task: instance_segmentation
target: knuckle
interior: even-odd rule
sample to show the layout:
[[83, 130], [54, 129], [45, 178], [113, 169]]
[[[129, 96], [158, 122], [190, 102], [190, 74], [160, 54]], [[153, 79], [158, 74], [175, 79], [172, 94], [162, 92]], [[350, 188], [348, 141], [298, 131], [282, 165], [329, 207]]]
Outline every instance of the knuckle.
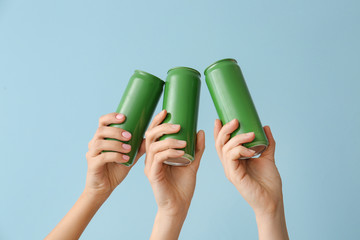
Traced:
[[160, 113], [158, 114], [154, 117], [154, 121], [158, 121], [160, 119], [161, 115]]
[[145, 149], [146, 151], [144, 152], [149, 153], [150, 152], [150, 148], [151, 144], [150, 143], [146, 141], [145, 144]]
[[230, 151], [225, 153], [226, 158], [231, 160], [234, 159], [235, 159], [235, 153]]
[[94, 144], [95, 140], [102, 138], [100, 133], [98, 128], [97, 131], [95, 133], [93, 139], [89, 142], [93, 145]]
[[93, 140], [91, 140], [88, 144], [88, 149], [91, 149], [92, 148]]
[[154, 157], [154, 161], [156, 162], [160, 162], [162, 159], [164, 154], [162, 151], [161, 153], [157, 153]]
[[221, 150], [223, 157], [224, 155], [227, 159], [229, 152], [230, 151], [225, 151], [224, 148]]
[[159, 161], [159, 157], [160, 158], [159, 154], [155, 154], [153, 160], [155, 162]]
[[96, 148], [100, 148], [102, 144], [101, 145], [101, 140], [97, 139], [93, 140], [93, 142], [92, 147]]
[[99, 123], [103, 123], [106, 118], [107, 115], [103, 115], [99, 117]]
[[150, 139], [151, 135], [150, 131], [146, 131], [145, 134], [145, 139]]
[[220, 149], [221, 147], [219, 140], [219, 137], [215, 142], [215, 147]]
[[99, 161], [103, 162], [106, 161], [107, 157], [107, 154], [102, 153], [97, 157], [99, 157]]
[[105, 127], [101, 127], [101, 125], [97, 130], [95, 134], [96, 136], [100, 136], [104, 134], [105, 130]]
[[150, 144], [148, 148], [149, 149], [149, 153], [154, 153], [156, 149], [156, 145], [154, 144]]
[[227, 144], [225, 144], [222, 149], [223, 153], [225, 153], [229, 151], [229, 148]]
[[229, 159], [231, 159], [228, 152], [226, 153], [223, 152], [223, 155], [225, 159], [225, 161]]

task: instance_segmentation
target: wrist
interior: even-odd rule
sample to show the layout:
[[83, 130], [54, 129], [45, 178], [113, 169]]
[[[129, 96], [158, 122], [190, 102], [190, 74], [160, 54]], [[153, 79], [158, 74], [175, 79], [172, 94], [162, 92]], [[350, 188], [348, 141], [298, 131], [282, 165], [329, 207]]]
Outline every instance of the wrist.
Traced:
[[260, 240], [269, 239], [281, 239], [279, 240], [285, 239], [283, 240], [289, 239], [288, 236], [285, 218], [283, 203], [281, 202], [280, 204], [275, 207], [272, 211], [261, 211], [255, 212], [257, 225], [258, 226], [259, 238]]
[[163, 239], [170, 240], [174, 239], [174, 240], [178, 239], [182, 227], [187, 215], [187, 211], [177, 215], [169, 214], [169, 213], [165, 211], [159, 210], [156, 215], [152, 233], [150, 239], [154, 239], [159, 240]]
[[104, 193], [85, 188], [81, 195], [81, 198], [87, 199], [89, 201], [95, 204], [100, 204], [100, 205], [104, 203], [107, 199], [110, 196], [111, 192], [106, 192]]
[[184, 218], [185, 219], [187, 215], [188, 211], [189, 208], [186, 206], [179, 208], [166, 209], [164, 208], [158, 208], [157, 216], [160, 216], [165, 218], [174, 219], [180, 219]]
[[171, 217], [175, 217], [184, 216], [186, 217], [189, 207], [189, 205], [187, 204], [183, 205], [182, 203], [180, 206], [158, 206], [158, 214], [162, 216]]
[[[255, 214], [257, 217], [258, 218], [266, 218], [275, 217], [284, 211], [284, 206], [282, 198], [275, 201], [268, 200], [266, 204], [266, 206], [262, 206], [261, 208], [254, 206], [252, 206]], [[260, 204], [263, 205], [265, 204]]]

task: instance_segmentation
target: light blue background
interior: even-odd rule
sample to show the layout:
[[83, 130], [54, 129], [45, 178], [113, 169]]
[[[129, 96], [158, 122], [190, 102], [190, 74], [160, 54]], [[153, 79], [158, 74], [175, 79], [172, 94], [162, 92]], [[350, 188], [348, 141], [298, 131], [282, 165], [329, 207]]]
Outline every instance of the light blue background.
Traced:
[[[96, 130], [99, 116], [115, 110], [129, 78], [135, 69], [142, 69], [165, 79], [167, 70], [175, 66], [188, 66], [202, 71], [214, 61], [228, 57], [236, 58], [242, 69], [263, 124], [270, 124], [277, 142], [276, 161], [282, 177], [286, 216], [290, 238], [295, 239], [356, 239], [360, 234], [359, 222], [360, 210], [360, 160], [359, 156], [360, 134], [359, 85], [360, 67], [360, 1], [279, 1], [97, 1], [1, 0], [0, 5], [0, 188], [0, 239], [40, 239], [46, 236], [71, 207], [81, 193], [85, 183], [87, 145]], [[207, 146], [198, 175], [197, 188], [180, 239], [257, 239], [257, 230], [254, 215], [251, 209], [225, 177], [213, 145], [213, 122], [217, 116], [203, 78], [198, 126], [205, 130]], [[143, 173], [143, 158], [99, 211], [83, 234], [82, 239], [145, 239], [149, 237], [157, 207], [150, 186]]]

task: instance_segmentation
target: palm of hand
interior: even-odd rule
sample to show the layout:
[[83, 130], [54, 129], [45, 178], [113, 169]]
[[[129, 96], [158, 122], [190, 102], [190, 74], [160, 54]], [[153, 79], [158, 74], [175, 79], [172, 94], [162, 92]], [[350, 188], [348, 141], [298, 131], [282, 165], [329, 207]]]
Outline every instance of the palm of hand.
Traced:
[[108, 163], [106, 164], [98, 167], [94, 169], [89, 169], [88, 174], [88, 180], [91, 182], [88, 182], [88, 186], [90, 187], [98, 193], [102, 194], [111, 193], [123, 180], [127, 175], [131, 167], [127, 167], [123, 165], [116, 163]]
[[162, 169], [158, 173], [154, 175], [151, 182], [156, 191], [154, 191], [159, 207], [173, 210], [178, 211], [178, 206], [188, 207], [192, 198], [194, 192], [196, 179], [196, 171], [195, 166], [191, 165], [186, 167], [176, 167], [164, 165]]
[[110, 194], [125, 178], [131, 169], [133, 165], [135, 165], [139, 158], [144, 154], [145, 150], [143, 143], [140, 149], [135, 158], [132, 166], [127, 166], [113, 162], [104, 164], [105, 165], [99, 166], [89, 165], [89, 168], [87, 180], [87, 185], [93, 189], [98, 193], [103, 194]]
[[252, 206], [255, 211], [273, 211], [277, 204], [281, 200], [282, 194], [282, 189], [281, 178], [273, 160], [267, 157], [251, 158], [253, 159], [235, 161], [234, 171], [232, 175], [236, 176], [232, 181], [247, 202]]
[[104, 172], [104, 178], [107, 178], [107, 181], [109, 185], [110, 190], [112, 190], [116, 188], [125, 178], [129, 172], [131, 168], [132, 167], [128, 167], [121, 164], [114, 163], [110, 163], [105, 166], [105, 168], [106, 168]]

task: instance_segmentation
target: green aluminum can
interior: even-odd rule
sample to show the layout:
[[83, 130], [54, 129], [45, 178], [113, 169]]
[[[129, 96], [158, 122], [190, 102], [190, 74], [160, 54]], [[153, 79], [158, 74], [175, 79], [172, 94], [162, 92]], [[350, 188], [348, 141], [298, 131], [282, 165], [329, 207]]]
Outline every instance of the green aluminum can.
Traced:
[[[121, 141], [131, 145], [131, 151], [127, 154], [130, 158], [129, 161], [123, 164], [127, 166], [131, 166], [143, 139], [144, 133], [150, 121], [161, 95], [163, 89], [164, 81], [155, 76], [143, 71], [135, 70], [135, 72], [130, 79], [116, 111], [117, 113], [121, 113], [126, 116], [126, 120], [120, 124], [111, 124], [110, 126], [122, 128], [132, 134], [130, 141]], [[115, 138], [110, 140], [116, 140]]]
[[174, 166], [185, 166], [189, 164], [194, 160], [195, 152], [196, 137], [199, 101], [201, 83], [200, 78], [200, 73], [192, 68], [182, 67], [177, 67], [169, 70], [166, 81], [165, 86], [163, 104], [163, 109], [167, 109], [167, 116], [163, 122], [164, 123], [178, 124], [182, 127], [178, 133], [166, 135], [162, 136], [159, 140], [164, 140], [169, 138], [186, 141], [187, 145], [184, 149], [185, 155], [179, 158], [173, 158], [166, 161], [163, 163]]
[[[218, 61], [208, 67], [204, 72], [207, 85], [219, 117], [224, 125], [234, 119], [238, 120], [240, 124], [239, 128], [232, 133], [231, 137], [242, 133], [253, 132], [255, 133], [255, 138], [252, 142], [243, 144], [246, 147], [256, 151], [255, 156], [263, 152], [268, 147], [268, 140], [263, 129], [254, 104], [247, 86], [240, 68], [238, 65], [236, 60], [232, 59], [225, 59]], [[246, 159], [245, 157], [241, 159]]]

